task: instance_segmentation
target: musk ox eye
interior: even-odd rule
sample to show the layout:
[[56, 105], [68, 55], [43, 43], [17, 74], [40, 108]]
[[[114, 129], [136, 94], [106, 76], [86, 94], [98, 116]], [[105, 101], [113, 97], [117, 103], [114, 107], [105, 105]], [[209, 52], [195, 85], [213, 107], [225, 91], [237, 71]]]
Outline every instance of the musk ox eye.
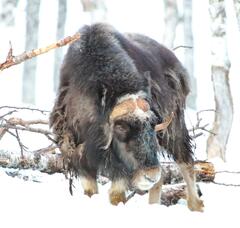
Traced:
[[130, 131], [130, 127], [125, 123], [116, 123], [114, 127], [114, 132], [117, 138], [121, 141], [126, 141], [127, 138]]

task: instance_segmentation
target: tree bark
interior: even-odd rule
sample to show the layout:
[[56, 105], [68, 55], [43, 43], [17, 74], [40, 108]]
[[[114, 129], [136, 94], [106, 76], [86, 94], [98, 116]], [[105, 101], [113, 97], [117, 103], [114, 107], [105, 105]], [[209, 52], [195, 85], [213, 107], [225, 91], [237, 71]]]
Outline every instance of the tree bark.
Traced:
[[[65, 31], [66, 18], [67, 8], [67, 4], [66, 0], [58, 0], [58, 19], [57, 30], [56, 39], [58, 40], [63, 38], [65, 34], [64, 29]], [[55, 55], [54, 74], [54, 91], [56, 92], [58, 87], [59, 81], [59, 73], [60, 67], [63, 57], [63, 49], [56, 49], [55, 51]]]
[[[161, 204], [168, 206], [174, 205], [177, 204], [180, 199], [187, 199], [186, 186], [186, 184], [176, 184], [172, 185], [169, 185], [163, 186], [161, 196]], [[201, 195], [202, 197], [202, 193], [198, 185], [197, 186], [197, 192], [200, 198]]]
[[106, 15], [107, 9], [104, 0], [81, 0], [83, 8], [83, 11], [89, 13], [90, 17], [91, 23], [100, 22], [106, 21]]
[[0, 10], [0, 24], [3, 24], [7, 26], [13, 26], [15, 23], [15, 9], [17, 5], [18, 1], [19, 0], [3, 0], [1, 1]]
[[226, 36], [226, 16], [225, 9], [223, 1], [217, 0], [219, 1], [210, 1], [210, 10], [209, 10], [212, 22], [212, 80], [214, 91], [215, 104], [216, 108], [215, 117], [212, 130], [210, 130], [216, 134], [210, 134], [207, 143], [207, 148], [208, 158], [220, 157], [224, 161], [226, 161], [226, 156], [225, 151], [232, 125], [233, 117], [233, 108], [231, 92], [229, 84], [229, 80], [228, 76], [230, 67], [227, 51]]
[[0, 166], [6, 168], [27, 169], [29, 169], [38, 170], [42, 172], [51, 174], [64, 171], [63, 166], [63, 160], [61, 154], [59, 154], [55, 153], [55, 151], [56, 147], [52, 146], [47, 147], [49, 148], [44, 148], [40, 150], [33, 153], [34, 152], [24, 152], [24, 156], [15, 156], [3, 151], [0, 151]]
[[183, 14], [184, 39], [184, 44], [193, 48], [185, 48], [184, 51], [184, 65], [186, 68], [189, 74], [189, 79], [191, 91], [187, 98], [187, 106], [188, 106], [193, 109], [196, 109], [197, 89], [197, 83], [196, 79], [194, 75], [194, 52], [193, 43], [192, 22], [192, 0], [184, 0], [183, 2], [184, 16]]
[[165, 15], [164, 19], [165, 23], [165, 28], [163, 40], [163, 44], [172, 49], [173, 48], [176, 34], [176, 28], [179, 21], [179, 16], [177, 2], [176, 0], [164, 0], [164, 5], [165, 11], [164, 9]]
[[[214, 180], [215, 176], [215, 170], [213, 164], [209, 162], [201, 161], [196, 161], [194, 164], [194, 168], [196, 176], [196, 181], [212, 182]], [[184, 182], [182, 175], [179, 170], [176, 164], [174, 163], [162, 163], [161, 166], [163, 170], [164, 180], [163, 184], [175, 184], [179, 183]]]
[[[25, 50], [30, 50], [35, 49], [38, 45], [38, 40], [39, 20], [40, 0], [29, 0], [27, 1], [26, 12], [26, 35], [25, 46]], [[23, 79], [22, 98], [23, 102], [31, 104], [35, 104], [35, 81], [37, 65], [37, 60], [38, 59], [34, 58], [24, 63]]]
[[[34, 152], [24, 152], [24, 157], [18, 156], [14, 156], [4, 151], [0, 151], [0, 166], [2, 167], [11, 168], [28, 169], [30, 168], [40, 170], [38, 171], [49, 173], [64, 172], [63, 159], [60, 153], [56, 153], [57, 146], [50, 146]], [[195, 164], [195, 170], [197, 182], [198, 181], [212, 182], [215, 177], [215, 172], [213, 164], [209, 162], [197, 161]], [[174, 163], [164, 163], [160, 166], [163, 170], [164, 180], [164, 184], [177, 184], [183, 182], [183, 178], [182, 175], [177, 167]]]
[[238, 27], [240, 32], [240, 0], [234, 0], [234, 3], [236, 4], [234, 4], [237, 17], [238, 23]]

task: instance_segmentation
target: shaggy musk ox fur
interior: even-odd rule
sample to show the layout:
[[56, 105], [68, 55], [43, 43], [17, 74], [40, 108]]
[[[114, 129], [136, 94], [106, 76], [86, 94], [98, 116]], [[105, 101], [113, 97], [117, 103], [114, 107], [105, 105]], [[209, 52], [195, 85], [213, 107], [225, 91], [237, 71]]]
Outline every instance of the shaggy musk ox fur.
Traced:
[[155, 41], [145, 36], [137, 34], [121, 34], [109, 25], [103, 24], [96, 24], [89, 26], [85, 26], [80, 30], [81, 38], [70, 46], [64, 60], [61, 70], [60, 84], [56, 101], [50, 117], [50, 123], [63, 156], [67, 171], [73, 176], [80, 177], [85, 194], [90, 196], [98, 192], [96, 179], [99, 174], [106, 176], [113, 182], [109, 192], [110, 201], [113, 205], [122, 202], [126, 202], [126, 190], [142, 191], [149, 190], [149, 203], [156, 203], [160, 202], [160, 195], [162, 180], [161, 170], [159, 160], [159, 153], [166, 153], [176, 161], [182, 172], [188, 187], [188, 205], [191, 210], [202, 210], [203, 204], [196, 194], [191, 143], [184, 119], [185, 100], [189, 90], [186, 71], [173, 53], [169, 50]]

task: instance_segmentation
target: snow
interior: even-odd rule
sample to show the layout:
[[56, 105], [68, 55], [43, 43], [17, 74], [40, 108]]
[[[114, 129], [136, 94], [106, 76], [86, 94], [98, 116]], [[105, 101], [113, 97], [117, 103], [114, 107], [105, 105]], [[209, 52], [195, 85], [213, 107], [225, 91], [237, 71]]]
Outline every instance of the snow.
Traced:
[[[202, 213], [189, 211], [184, 200], [182, 200], [176, 205], [167, 207], [163, 205], [149, 205], [147, 202], [147, 195], [142, 196], [136, 195], [125, 205], [112, 206], [108, 200], [108, 193], [109, 183], [105, 185], [99, 185], [99, 189], [100, 193], [90, 198], [84, 195], [79, 182], [75, 182], [74, 196], [71, 196], [68, 190], [68, 182], [62, 174], [56, 174], [50, 175], [38, 172], [39, 171], [6, 169], [0, 168], [0, 200], [1, 204], [0, 209], [0, 227], [41, 227], [80, 227], [84, 226], [91, 227], [149, 227], [153, 226], [182, 227], [221, 227], [225, 226], [233, 228], [239, 226], [239, 215], [240, 205], [239, 188], [222, 186], [211, 183], [200, 183], [200, 187], [203, 194], [202, 198], [205, 204], [205, 211]], [[232, 174], [222, 174], [224, 175], [216, 181], [223, 181], [227, 180], [233, 182], [237, 176]], [[219, 170], [224, 170], [226, 165], [219, 161], [214, 161]], [[14, 172], [19, 174], [14, 177], [9, 176]], [[239, 175], [238, 182], [240, 182]]]
[[[30, 170], [13, 170], [0, 168], [0, 227], [84, 227], [160, 227], [192, 227], [196, 228], [211, 227], [240, 227], [239, 215], [240, 207], [240, 187], [229, 187], [208, 183], [199, 183], [205, 205], [204, 213], [189, 211], [186, 205], [186, 201], [182, 200], [176, 205], [168, 207], [161, 205], [148, 205], [147, 195], [142, 196], [136, 195], [125, 205], [113, 206], [108, 202], [108, 194], [109, 184], [100, 187], [100, 194], [94, 195], [91, 199], [84, 195], [79, 182], [75, 183], [76, 188], [72, 197], [68, 190], [68, 182], [62, 174], [56, 174], [50, 175]], [[145, 1], [134, 0], [130, 1], [126, 0], [118, 1], [106, 0], [108, 10], [107, 21], [123, 32], [140, 32], [160, 41], [164, 31], [163, 10], [163, 5], [162, 1], [151, 0]], [[208, 12], [208, 0], [193, 1], [193, 23], [194, 45], [195, 72], [198, 82], [198, 98], [197, 102], [198, 110], [214, 108], [211, 80], [211, 71], [210, 60], [211, 56], [210, 31]], [[233, 100], [235, 109], [234, 124], [227, 151], [227, 163], [217, 160], [212, 161], [217, 171], [225, 170], [240, 171], [239, 164], [240, 154], [237, 148], [239, 135], [238, 131], [240, 111], [240, 101], [238, 69], [239, 55], [236, 50], [240, 32], [234, 32], [229, 32], [228, 42], [232, 67], [230, 74], [230, 82], [233, 94]], [[52, 67], [54, 52], [38, 57], [37, 86], [36, 92], [37, 102], [37, 108], [51, 109], [55, 95], [52, 90]], [[27, 106], [21, 103], [22, 71], [23, 63], [2, 72], [0, 76], [0, 105]], [[24, 52], [25, 8], [26, 0], [19, 1], [16, 17], [16, 26], [11, 28], [0, 28], [4, 35], [0, 37], [0, 62], [4, 62], [9, 47], [7, 42], [11, 39], [15, 55]], [[55, 41], [56, 13], [57, 0], [42, 1], [39, 46], [44, 46]], [[80, 1], [73, 0], [68, 2], [68, 15], [66, 25], [66, 35], [74, 34], [77, 29], [84, 24], [89, 23], [89, 15], [82, 12]], [[37, 137], [29, 133], [25, 134], [20, 133], [21, 139], [33, 151], [49, 145], [44, 136]], [[10, 136], [6, 134], [0, 142], [0, 150], [5, 150], [19, 154], [18, 143]], [[218, 173], [215, 182], [234, 184], [240, 184], [240, 174], [224, 173]], [[206, 158], [205, 150], [208, 134], [204, 133], [204, 135], [196, 139], [196, 157], [201, 160]], [[25, 119], [38, 118], [35, 113], [27, 111], [13, 114]], [[195, 122], [196, 110], [188, 110], [186, 117], [191, 127]], [[202, 112], [203, 124], [212, 122], [213, 114]], [[182, 45], [181, 29], [178, 28], [178, 39], [175, 44]], [[183, 50], [179, 49], [174, 53], [181, 58]], [[229, 24], [233, 25], [233, 21], [228, 20]]]

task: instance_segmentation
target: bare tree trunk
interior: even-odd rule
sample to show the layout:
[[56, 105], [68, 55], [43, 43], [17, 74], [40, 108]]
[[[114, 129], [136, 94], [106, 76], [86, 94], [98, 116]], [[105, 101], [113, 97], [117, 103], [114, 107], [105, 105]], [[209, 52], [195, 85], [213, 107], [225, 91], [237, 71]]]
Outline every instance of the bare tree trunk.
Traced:
[[165, 23], [165, 28], [163, 40], [163, 44], [167, 46], [169, 48], [173, 48], [175, 38], [176, 34], [176, 28], [179, 21], [179, 16], [177, 2], [176, 0], [164, 0], [164, 5], [165, 11], [164, 9], [165, 15], [164, 19]]
[[[58, 19], [57, 30], [56, 39], [58, 40], [63, 38], [65, 34], [65, 26], [66, 20], [67, 4], [66, 0], [58, 0]], [[63, 49], [60, 48], [55, 50], [55, 55], [54, 74], [54, 91], [56, 92], [58, 86], [59, 80], [59, 73], [60, 67], [63, 57]]]
[[[30, 50], [35, 49], [38, 45], [38, 40], [39, 20], [40, 0], [29, 0], [27, 1], [26, 12], [26, 35], [25, 46], [25, 50]], [[35, 103], [35, 86], [37, 62], [37, 58], [34, 58], [24, 63], [23, 79], [22, 98], [23, 102], [33, 104]]]
[[91, 23], [103, 21], [106, 21], [106, 15], [107, 9], [104, 0], [81, 0], [83, 8], [84, 11], [90, 13]]
[[7, 26], [13, 26], [15, 23], [15, 16], [14, 14], [16, 6], [17, 6], [18, 0], [3, 0], [1, 1], [0, 10], [0, 24], [5, 24]]
[[238, 24], [239, 32], [240, 30], [240, 0], [234, 0], [234, 3], [235, 9], [237, 16]]
[[193, 42], [192, 23], [192, 0], [184, 0], [183, 2], [184, 16], [183, 14], [184, 20], [184, 24], [183, 22], [184, 30], [184, 45], [186, 45], [193, 48], [185, 48], [184, 51], [184, 65], [186, 68], [189, 74], [190, 85], [191, 91], [187, 99], [187, 105], [192, 108], [196, 110], [197, 86], [197, 82], [195, 77], [194, 76], [194, 53]]
[[225, 161], [226, 157], [225, 151], [232, 125], [233, 117], [233, 109], [232, 98], [229, 83], [229, 79], [228, 77], [230, 65], [227, 52], [226, 33], [226, 14], [224, 5], [224, 1], [216, 1], [209, 0], [210, 6], [209, 10], [212, 22], [212, 56], [213, 60], [212, 65], [212, 81], [214, 90], [214, 94], [216, 109], [212, 132], [216, 133], [210, 135], [207, 142], [207, 148], [208, 158], [219, 157]]

